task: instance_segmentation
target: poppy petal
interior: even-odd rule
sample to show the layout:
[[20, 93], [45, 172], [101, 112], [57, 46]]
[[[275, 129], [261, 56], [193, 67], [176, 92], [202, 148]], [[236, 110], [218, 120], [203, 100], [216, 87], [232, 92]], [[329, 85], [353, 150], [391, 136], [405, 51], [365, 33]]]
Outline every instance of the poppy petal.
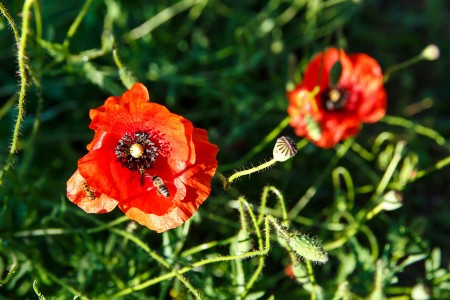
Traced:
[[184, 187], [184, 195], [179, 196], [175, 195], [172, 199], [173, 205], [167, 208], [163, 215], [151, 210], [150, 202], [159, 202], [163, 201], [164, 197], [156, 195], [156, 191], [146, 199], [134, 199], [124, 204], [120, 203], [119, 207], [128, 217], [149, 228], [158, 232], [162, 232], [178, 226], [182, 224], [193, 215], [209, 195], [211, 190], [210, 182], [218, 165], [215, 158], [218, 151], [218, 147], [208, 142], [206, 131], [201, 129], [195, 128], [193, 134], [193, 138], [195, 146], [195, 151], [204, 155], [197, 155], [197, 161], [182, 172], [175, 182], [178, 187], [169, 191], [179, 190], [181, 186]]
[[[90, 111], [91, 123], [89, 127], [95, 131], [94, 139], [87, 147], [89, 152], [79, 160], [77, 173], [68, 186], [68, 195], [72, 201], [76, 200], [74, 194], [78, 197], [82, 197], [83, 203], [91, 203], [86, 200], [95, 201], [97, 196], [113, 200], [115, 204], [131, 218], [152, 229], [161, 232], [180, 225], [192, 216], [211, 191], [210, 182], [217, 167], [216, 156], [219, 148], [208, 141], [206, 130], [195, 128], [191, 122], [180, 116], [172, 113], [162, 105], [149, 102], [148, 90], [141, 84], [137, 84], [119, 97], [109, 97], [103, 106]], [[92, 212], [108, 210], [109, 205], [103, 210], [93, 208]]]
[[[359, 132], [362, 123], [374, 123], [384, 116], [386, 112], [387, 97], [383, 84], [383, 77], [381, 69], [376, 60], [365, 54], [357, 54], [347, 55], [343, 50], [331, 48], [322, 53], [317, 54], [307, 66], [305, 71], [303, 81], [286, 94], [289, 100], [288, 113], [291, 117], [290, 124], [294, 129], [295, 133], [300, 136], [305, 136], [318, 146], [326, 148], [335, 146], [339, 141], [355, 135]], [[338, 82], [330, 83], [330, 71], [338, 60], [342, 68]], [[318, 129], [312, 128], [312, 124]]]
[[387, 97], [386, 92], [383, 86], [383, 76], [381, 68], [376, 60], [365, 54], [354, 54], [349, 56], [354, 65], [353, 72], [355, 78], [361, 87], [362, 95], [362, 99], [358, 109], [358, 114], [361, 118], [363, 122], [372, 123], [376, 122], [384, 116], [386, 112]]
[[132, 106], [133, 110], [129, 109], [125, 109], [119, 105], [102, 107], [102, 111], [97, 111], [91, 123], [90, 128], [99, 131], [107, 131], [122, 136], [128, 133], [134, 133], [138, 131], [148, 132], [156, 129], [162, 138], [171, 147], [171, 156], [176, 158], [176, 161], [169, 159], [169, 163], [174, 169], [178, 170], [185, 166], [180, 162], [192, 162], [195, 158], [192, 151], [188, 151], [192, 146], [192, 141], [188, 138], [192, 135], [193, 126], [191, 122], [178, 115], [170, 113], [165, 107], [155, 103], [142, 102]]
[[90, 189], [85, 180], [80, 174], [78, 169], [67, 182], [67, 196], [70, 200], [81, 208], [88, 213], [107, 213], [113, 210], [117, 205], [118, 201]]

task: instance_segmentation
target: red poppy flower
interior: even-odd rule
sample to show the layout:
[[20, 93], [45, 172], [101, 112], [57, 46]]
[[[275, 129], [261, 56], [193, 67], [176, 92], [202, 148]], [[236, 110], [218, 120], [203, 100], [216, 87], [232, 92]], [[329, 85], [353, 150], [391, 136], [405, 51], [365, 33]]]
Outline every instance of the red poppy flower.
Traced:
[[[288, 112], [291, 118], [290, 124], [298, 136], [305, 136], [318, 146], [326, 148], [333, 147], [341, 140], [356, 135], [359, 131], [362, 123], [374, 123], [384, 116], [386, 111], [386, 94], [383, 84], [383, 77], [381, 69], [377, 61], [365, 54], [352, 54], [348, 55], [342, 50], [332, 48], [315, 56], [306, 69], [303, 81], [292, 90], [288, 92], [289, 105]], [[341, 67], [340, 77], [333, 81], [331, 70], [338, 61]]]
[[104, 105], [90, 111], [91, 123], [89, 127], [95, 131], [94, 139], [88, 146], [89, 153], [78, 161], [78, 169], [67, 183], [67, 197], [88, 213], [105, 213], [111, 211], [117, 205], [126, 215], [153, 230], [160, 232], [179, 226], [192, 216], [210, 193], [210, 182], [218, 165], [216, 157], [219, 148], [209, 142], [205, 130], [193, 127], [192, 123], [186, 119], [170, 112], [163, 106], [150, 102], [147, 89], [141, 83], [137, 83], [120, 97], [111, 97], [106, 100]]

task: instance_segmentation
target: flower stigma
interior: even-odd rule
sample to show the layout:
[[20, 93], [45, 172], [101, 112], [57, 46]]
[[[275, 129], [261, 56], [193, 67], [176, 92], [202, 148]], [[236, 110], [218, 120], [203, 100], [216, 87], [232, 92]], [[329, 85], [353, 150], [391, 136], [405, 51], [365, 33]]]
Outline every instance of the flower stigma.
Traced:
[[144, 153], [144, 148], [141, 144], [135, 143], [130, 148], [130, 153], [132, 157], [136, 158], [140, 158]]
[[344, 108], [349, 96], [347, 91], [341, 88], [337, 87], [332, 87], [334, 88], [330, 88], [326, 89], [322, 95], [322, 99], [324, 103], [327, 110], [330, 111], [341, 110]]
[[155, 162], [160, 153], [159, 148], [152, 140], [155, 134], [139, 131], [137, 133], [131, 134], [126, 133], [119, 141], [115, 149], [115, 153], [117, 157], [117, 162], [120, 162], [122, 166], [132, 171], [136, 171], [142, 174], [142, 170], [150, 169]]

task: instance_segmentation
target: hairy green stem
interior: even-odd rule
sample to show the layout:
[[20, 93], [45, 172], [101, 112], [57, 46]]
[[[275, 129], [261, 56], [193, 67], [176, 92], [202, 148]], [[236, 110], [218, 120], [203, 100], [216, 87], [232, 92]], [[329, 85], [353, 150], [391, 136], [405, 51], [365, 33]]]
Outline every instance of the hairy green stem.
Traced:
[[241, 171], [239, 171], [230, 176], [227, 181], [228, 181], [228, 185], [229, 185], [236, 179], [240, 177], [252, 174], [252, 173], [260, 171], [270, 167], [271, 166], [277, 162], [278, 161], [274, 158], [272, 158], [272, 159], [262, 164], [252, 168]]
[[219, 257], [215, 257], [202, 260], [194, 263], [189, 266], [185, 266], [177, 271], [173, 271], [147, 281], [133, 287], [127, 288], [109, 297], [112, 298], [123, 296], [134, 292], [134, 291], [143, 289], [165, 280], [172, 278], [190, 271], [196, 268], [209, 264], [228, 261], [239, 259], [243, 259], [252, 257], [260, 255], [266, 255], [270, 248], [270, 238], [269, 215], [265, 220], [265, 237], [264, 235], [265, 246], [263, 249], [252, 251], [237, 255]]
[[260, 213], [258, 219], [258, 224], [261, 224], [265, 215], [266, 207], [267, 203], [268, 193], [271, 192], [276, 196], [281, 207], [282, 224], [287, 227], [289, 225], [289, 221], [287, 212], [285, 204], [284, 198], [281, 192], [273, 186], [268, 186], [264, 187], [263, 192], [261, 198]]
[[20, 36], [19, 31], [13, 19], [9, 13], [8, 12], [4, 5], [0, 2], [0, 11], [4, 16], [7, 20], [7, 21], [11, 28], [15, 37], [16, 45], [19, 49], [20, 41]]
[[18, 103], [17, 107], [18, 111], [17, 119], [14, 127], [13, 136], [7, 161], [3, 170], [0, 174], [0, 186], [1, 184], [1, 179], [4, 174], [8, 172], [12, 165], [15, 153], [17, 152], [21, 125], [24, 118], [25, 110], [25, 97], [27, 85], [27, 76], [26, 72], [27, 68], [26, 59], [26, 45], [29, 28], [29, 24], [30, 8], [34, 0], [26, 0], [23, 7], [22, 14], [23, 17], [21, 34], [19, 38], [18, 30], [13, 20], [3, 5], [0, 2], [0, 10], [7, 20], [13, 31], [18, 49], [17, 53], [19, 70], [19, 83], [20, 87]]
[[[164, 258], [160, 256], [153, 251], [142, 241], [128, 232], [113, 228], [112, 227], [111, 232], [122, 236], [130, 240], [140, 247], [151, 257], [160, 264], [166, 268], [172, 271], [172, 268], [168, 262], [164, 260]], [[180, 272], [174, 271], [175, 275], [186, 287], [197, 299], [203, 299], [199, 291], [196, 290]], [[138, 290], [136, 287], [134, 290]]]
[[[252, 221], [256, 236], [257, 236], [258, 244], [259, 249], [263, 249], [263, 241], [262, 237], [257, 220], [253, 211], [249, 203], [242, 197], [240, 197], [239, 202], [245, 205]], [[258, 265], [255, 271], [247, 283], [247, 284], [244, 291], [240, 296], [241, 299], [245, 299], [249, 291], [253, 286], [262, 270], [264, 266], [264, 256], [259, 256], [259, 260]]]

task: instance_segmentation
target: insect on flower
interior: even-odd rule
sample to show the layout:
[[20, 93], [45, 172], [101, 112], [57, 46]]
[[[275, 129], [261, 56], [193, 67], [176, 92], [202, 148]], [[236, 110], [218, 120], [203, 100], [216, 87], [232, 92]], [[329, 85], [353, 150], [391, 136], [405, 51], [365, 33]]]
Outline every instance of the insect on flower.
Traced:
[[140, 176], [141, 174], [140, 181], [140, 185], [143, 186], [145, 185], [145, 178], [146, 172], [144, 168], [140, 168], [139, 171]]
[[[78, 161], [78, 169], [67, 182], [67, 196], [70, 200], [88, 213], [106, 213], [118, 206], [129, 218], [157, 232], [162, 232], [181, 225], [193, 215], [210, 194], [211, 188], [210, 182], [218, 166], [216, 158], [218, 147], [209, 142], [206, 130], [194, 127], [190, 121], [169, 111], [165, 106], [150, 101], [149, 93], [143, 84], [137, 83], [122, 95], [109, 97], [102, 106], [91, 110], [89, 114], [92, 121], [89, 127], [95, 131], [94, 137], [87, 147], [89, 152]], [[153, 176], [157, 170], [158, 176]]]
[[83, 189], [86, 193], [86, 194], [91, 200], [95, 200], [96, 196], [95, 198], [95, 192], [91, 190], [91, 189], [87, 184], [85, 181], [82, 185], [83, 185]]
[[158, 195], [162, 195], [162, 196], [167, 198], [170, 197], [170, 193], [169, 190], [162, 179], [158, 176], [154, 176], [152, 179], [153, 184], [157, 189], [157, 191]]

